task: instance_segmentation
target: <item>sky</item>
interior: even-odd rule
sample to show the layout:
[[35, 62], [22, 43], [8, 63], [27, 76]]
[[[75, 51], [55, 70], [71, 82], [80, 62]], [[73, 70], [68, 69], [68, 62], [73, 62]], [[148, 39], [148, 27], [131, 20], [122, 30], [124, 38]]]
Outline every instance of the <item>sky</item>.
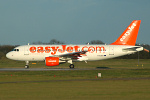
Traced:
[[150, 25], [150, 0], [0, 0], [0, 45], [25, 45], [29, 43], [31, 44], [38, 41], [45, 42], [49, 42], [52, 38], [63, 42], [67, 44], [84, 44], [93, 40], [100, 40], [107, 44], [109, 44], [113, 42], [117, 39], [133, 20], [141, 20], [141, 23], [137, 40], [137, 43], [144, 44], [150, 44], [150, 31], [149, 33]]

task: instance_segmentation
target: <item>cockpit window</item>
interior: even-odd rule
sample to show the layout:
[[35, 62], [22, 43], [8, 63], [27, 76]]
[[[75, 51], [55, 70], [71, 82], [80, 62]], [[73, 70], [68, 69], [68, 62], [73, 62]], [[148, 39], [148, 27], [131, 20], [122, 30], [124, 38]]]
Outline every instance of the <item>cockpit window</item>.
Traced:
[[11, 51], [19, 51], [19, 49], [14, 49]]
[[16, 49], [11, 50], [14, 51], [16, 51]]

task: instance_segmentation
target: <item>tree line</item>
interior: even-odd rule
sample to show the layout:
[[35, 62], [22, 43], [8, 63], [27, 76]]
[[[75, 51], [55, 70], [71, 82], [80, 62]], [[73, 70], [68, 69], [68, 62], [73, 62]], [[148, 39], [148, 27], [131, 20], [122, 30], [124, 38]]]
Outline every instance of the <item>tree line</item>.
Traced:
[[[126, 55], [121, 57], [115, 58], [118, 59], [137, 59], [139, 54], [139, 58], [142, 59], [150, 59], [150, 54], [149, 53], [145, 51], [141, 51], [141, 52], [138, 53], [138, 52], [134, 54], [128, 55]], [[0, 59], [5, 58], [6, 58], [5, 55], [6, 57], [6, 53], [11, 52], [9, 51], [14, 50], [12, 49], [16, 47], [19, 45], [0, 45]], [[40, 45], [45, 44], [49, 45], [48, 44], [50, 45], [55, 44], [64, 44], [64, 42], [56, 40], [57, 39], [53, 39], [51, 40], [47, 43], [39, 41], [31, 43], [34, 44], [39, 44]], [[92, 41], [86, 43], [86, 44], [90, 43], [88, 44], [106, 44], [100, 40], [92, 40]], [[150, 45], [146, 44], [140, 44], [142, 45], [136, 44], [137, 46], [141, 46], [149, 50], [150, 50]]]

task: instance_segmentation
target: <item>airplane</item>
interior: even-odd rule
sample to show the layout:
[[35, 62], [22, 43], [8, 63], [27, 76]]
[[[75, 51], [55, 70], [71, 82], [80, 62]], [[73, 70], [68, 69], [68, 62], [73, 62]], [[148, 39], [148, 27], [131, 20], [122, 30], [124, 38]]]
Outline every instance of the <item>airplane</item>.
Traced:
[[143, 50], [143, 47], [139, 46], [135, 46], [136, 41], [140, 25], [141, 21], [142, 20], [133, 20], [129, 26], [126, 29], [120, 36], [116, 41], [108, 45], [89, 45], [91, 44], [83, 45], [28, 45], [19, 46], [15, 48], [10, 52], [9, 51], [6, 55], [6, 57], [13, 60], [24, 61], [26, 62], [25, 68], [29, 68], [29, 62], [32, 61], [45, 61], [46, 66], [56, 66], [63, 63], [67, 63], [71, 64], [69, 66], [70, 68], [74, 68], [74, 66], [73, 62], [81, 61], [85, 61], [87, 64], [87, 61], [91, 61], [102, 60], [113, 58], [125, 55], [134, 54], [132, 53], [138, 52]]

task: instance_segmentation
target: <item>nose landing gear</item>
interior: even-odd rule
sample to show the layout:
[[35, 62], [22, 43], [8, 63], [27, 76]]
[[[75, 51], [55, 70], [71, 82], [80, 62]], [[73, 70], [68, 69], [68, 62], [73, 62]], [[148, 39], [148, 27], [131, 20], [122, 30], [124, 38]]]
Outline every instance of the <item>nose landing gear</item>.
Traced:
[[25, 69], [28, 69], [29, 67], [29, 61], [24, 61], [26, 62]]

